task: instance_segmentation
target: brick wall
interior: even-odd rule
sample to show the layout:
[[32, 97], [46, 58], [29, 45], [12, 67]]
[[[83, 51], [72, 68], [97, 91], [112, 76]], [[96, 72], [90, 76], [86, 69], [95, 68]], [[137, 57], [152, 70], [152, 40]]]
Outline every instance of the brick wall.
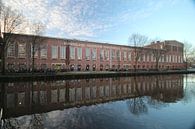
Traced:
[[[159, 61], [158, 69], [181, 69], [185, 68], [183, 61], [183, 44], [177, 41], [172, 40], [160, 42], [153, 43], [142, 48], [142, 58], [138, 59], [137, 66], [135, 64], [135, 48], [127, 46], [110, 44], [106, 43], [101, 43], [85, 41], [67, 39], [63, 39], [47, 37], [41, 37], [44, 39], [41, 44], [47, 45], [47, 58], [41, 58], [40, 50], [37, 51], [38, 55], [35, 59], [36, 68], [39, 69], [47, 68], [50, 69], [66, 69], [75, 71], [79, 70], [83, 71], [88, 70], [92, 71], [93, 70], [97, 71], [102, 70], [128, 70], [133, 69], [137, 67], [137, 69], [143, 69], [147, 70], [151, 69], [155, 69], [156, 65], [156, 61], [154, 59], [152, 51], [155, 49], [165, 52], [163, 54], [164, 58], [166, 58], [170, 61], [163, 61], [163, 59]], [[31, 42], [32, 36], [26, 35], [13, 34], [13, 38], [11, 42], [15, 44], [14, 57], [6, 57], [6, 69], [10, 69], [12, 67], [17, 70], [18, 70], [21, 64], [25, 65], [25, 69], [31, 69], [32, 60], [31, 55]], [[25, 57], [21, 58], [18, 55], [18, 47], [21, 42], [26, 44], [25, 51]], [[60, 47], [62, 46], [66, 47], [66, 58], [61, 60], [60, 56], [61, 51]], [[52, 56], [52, 46], [57, 46], [57, 58], [53, 59]], [[78, 48], [82, 48], [82, 59], [78, 59], [79, 55]], [[96, 58], [92, 60], [92, 51], [94, 48], [96, 51]], [[74, 52], [75, 58], [71, 60], [71, 49], [74, 48]], [[90, 50], [89, 51], [89, 57], [90, 58], [86, 59], [86, 49]], [[117, 59], [117, 52], [119, 52], [121, 57]], [[112, 55], [113, 51], [116, 54], [112, 60]], [[103, 56], [103, 60], [100, 57], [101, 52]], [[123, 55], [126, 54], [126, 56]]]

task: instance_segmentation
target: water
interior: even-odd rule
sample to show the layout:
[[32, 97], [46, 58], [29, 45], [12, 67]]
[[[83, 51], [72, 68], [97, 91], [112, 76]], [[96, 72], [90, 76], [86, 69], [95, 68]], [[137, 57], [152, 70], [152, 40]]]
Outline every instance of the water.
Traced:
[[159, 76], [150, 76], [128, 77], [109, 78], [99, 79], [75, 80], [69, 80], [22, 82], [17, 82], [1, 83], [1, 87], [0, 91], [1, 95], [1, 108], [3, 112], [0, 116], [2, 118], [1, 123], [1, 128], [38, 129], [93, 129], [174, 129], [195, 129], [195, 75], [164, 75]]

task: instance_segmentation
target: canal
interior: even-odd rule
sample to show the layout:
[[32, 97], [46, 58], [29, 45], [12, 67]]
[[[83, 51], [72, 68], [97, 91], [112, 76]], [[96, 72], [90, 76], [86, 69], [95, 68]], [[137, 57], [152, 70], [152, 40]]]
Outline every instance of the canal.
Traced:
[[10, 129], [14, 128], [23, 129], [54, 129], [116, 129], [191, 129], [195, 129], [195, 75], [191, 74], [185, 75], [180, 74], [176, 75], [165, 75], [126, 77], [104, 78], [83, 79], [67, 80], [54, 80], [30, 81], [0, 82], [0, 106], [1, 110], [0, 115], [1, 120], [0, 125], [2, 129]]

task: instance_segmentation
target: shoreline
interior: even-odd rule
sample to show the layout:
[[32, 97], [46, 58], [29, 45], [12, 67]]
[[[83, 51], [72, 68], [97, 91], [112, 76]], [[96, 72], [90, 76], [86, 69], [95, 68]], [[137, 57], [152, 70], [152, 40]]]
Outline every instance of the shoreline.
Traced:
[[82, 72], [71, 72], [53, 73], [33, 73], [35, 74], [29, 73], [17, 73], [2, 75], [0, 75], [0, 82], [18, 81], [22, 81], [39, 80], [58, 80], [62, 79], [66, 80], [75, 79], [81, 79], [98, 78], [102, 78], [109, 77], [107, 78], [114, 77], [122, 77], [135, 76], [139, 76], [156, 75], [160, 75], [179, 74], [188, 74], [195, 73], [195, 70], [173, 70], [169, 71], [139, 71], [135, 72], [125, 71], [116, 71], [118, 72], [112, 71], [102, 71], [94, 72], [96, 71]]

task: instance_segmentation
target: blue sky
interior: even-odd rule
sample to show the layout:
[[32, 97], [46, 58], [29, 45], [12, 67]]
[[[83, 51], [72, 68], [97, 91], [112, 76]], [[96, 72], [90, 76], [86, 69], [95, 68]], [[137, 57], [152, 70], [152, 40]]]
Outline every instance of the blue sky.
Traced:
[[182, 41], [186, 40], [192, 43], [195, 41], [195, 0], [16, 0], [4, 0], [4, 3], [9, 6], [20, 11], [31, 21], [39, 20], [46, 25], [45, 35], [55, 37], [66, 38], [70, 38], [93, 41], [113, 43], [127, 45], [128, 43], [128, 37], [133, 33], [139, 33], [148, 36], [149, 38], [161, 40], [175, 40]]

